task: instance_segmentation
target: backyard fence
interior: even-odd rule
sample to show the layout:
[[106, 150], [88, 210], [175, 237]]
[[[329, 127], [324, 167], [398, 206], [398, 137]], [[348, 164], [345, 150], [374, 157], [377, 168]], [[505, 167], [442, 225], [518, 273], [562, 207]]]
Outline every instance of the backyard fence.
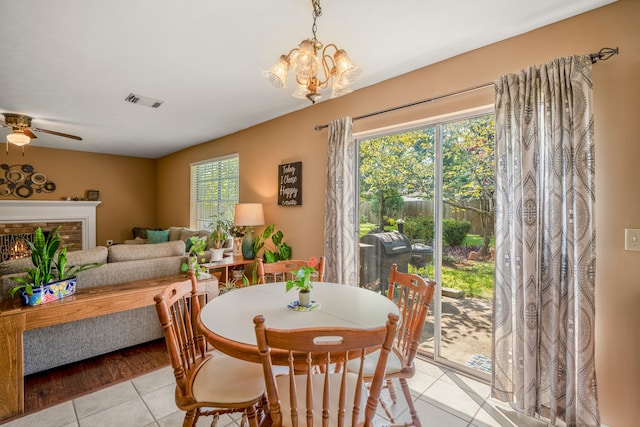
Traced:
[[[482, 234], [482, 214], [472, 210], [455, 208], [445, 203], [443, 209], [443, 213], [444, 219], [453, 219], [457, 221], [468, 221], [471, 225], [470, 234]], [[434, 217], [434, 204], [432, 200], [405, 200], [402, 212], [396, 219], [414, 218], [422, 215], [430, 217]], [[360, 201], [360, 214], [361, 222], [377, 223], [377, 216], [373, 213], [369, 202]], [[481, 207], [480, 200], [474, 200], [466, 203], [471, 206], [477, 208]]]

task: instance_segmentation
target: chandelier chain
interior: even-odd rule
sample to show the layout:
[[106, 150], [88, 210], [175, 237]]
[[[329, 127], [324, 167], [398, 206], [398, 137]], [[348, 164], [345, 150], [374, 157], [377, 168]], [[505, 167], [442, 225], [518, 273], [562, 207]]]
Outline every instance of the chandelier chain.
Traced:
[[313, 23], [312, 28], [313, 40], [317, 42], [317, 38], [316, 34], [317, 30], [317, 26], [316, 21], [318, 17], [322, 15], [322, 10], [320, 5], [319, 0], [312, 0], [313, 10]]

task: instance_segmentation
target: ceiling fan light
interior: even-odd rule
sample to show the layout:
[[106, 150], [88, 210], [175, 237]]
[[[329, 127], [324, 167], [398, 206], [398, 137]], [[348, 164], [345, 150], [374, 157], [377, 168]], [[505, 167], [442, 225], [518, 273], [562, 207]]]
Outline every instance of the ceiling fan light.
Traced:
[[17, 146], [23, 146], [29, 144], [29, 143], [31, 139], [30, 137], [21, 132], [14, 132], [8, 135], [7, 136], [7, 141]]
[[314, 43], [308, 39], [301, 42], [295, 55], [292, 55], [291, 66], [292, 71], [299, 77], [307, 79], [313, 77], [317, 74], [320, 64], [319, 60], [316, 54]]
[[281, 55], [278, 61], [268, 70], [262, 72], [263, 76], [273, 87], [278, 88], [286, 88], [286, 79], [290, 64], [288, 59], [286, 55]]
[[342, 81], [346, 81], [347, 84], [352, 84], [358, 79], [362, 72], [362, 70], [352, 62], [346, 52], [346, 51], [340, 49], [334, 54], [334, 58], [336, 70], [336, 76], [334, 77]]

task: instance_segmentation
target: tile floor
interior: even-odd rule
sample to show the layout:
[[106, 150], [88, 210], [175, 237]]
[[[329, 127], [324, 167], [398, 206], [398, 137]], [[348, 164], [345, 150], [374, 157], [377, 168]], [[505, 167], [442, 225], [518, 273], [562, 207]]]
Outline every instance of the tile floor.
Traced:
[[[184, 415], [174, 404], [174, 379], [171, 368], [167, 367], [145, 375], [43, 410], [6, 423], [3, 427], [41, 426], [48, 427], [147, 427], [166, 427], [181, 426]], [[490, 398], [490, 389], [487, 384], [476, 381], [447, 369], [421, 360], [416, 360], [417, 373], [409, 382], [419, 416], [424, 427], [472, 427], [507, 426], [546, 427], [546, 422], [522, 416], [507, 405]], [[398, 422], [409, 420], [408, 412], [398, 384], [398, 403], [392, 408]], [[218, 423], [218, 427], [238, 427], [240, 416], [223, 416]], [[197, 426], [210, 426], [212, 417], [202, 417]], [[388, 425], [388, 421], [381, 416], [375, 424], [379, 427]], [[385, 414], [380, 408], [379, 414]]]

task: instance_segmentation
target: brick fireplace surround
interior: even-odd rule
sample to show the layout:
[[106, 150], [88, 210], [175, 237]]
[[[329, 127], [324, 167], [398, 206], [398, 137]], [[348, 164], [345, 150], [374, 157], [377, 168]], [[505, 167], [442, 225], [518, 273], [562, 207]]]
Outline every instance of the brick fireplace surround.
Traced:
[[[97, 201], [42, 201], [0, 200], [0, 236], [15, 235], [28, 235], [33, 233], [38, 226], [44, 231], [49, 231], [60, 224], [60, 234], [63, 245], [69, 246], [69, 251], [92, 248], [96, 246], [96, 207], [101, 203]], [[5, 253], [5, 248], [0, 248], [0, 254]]]

